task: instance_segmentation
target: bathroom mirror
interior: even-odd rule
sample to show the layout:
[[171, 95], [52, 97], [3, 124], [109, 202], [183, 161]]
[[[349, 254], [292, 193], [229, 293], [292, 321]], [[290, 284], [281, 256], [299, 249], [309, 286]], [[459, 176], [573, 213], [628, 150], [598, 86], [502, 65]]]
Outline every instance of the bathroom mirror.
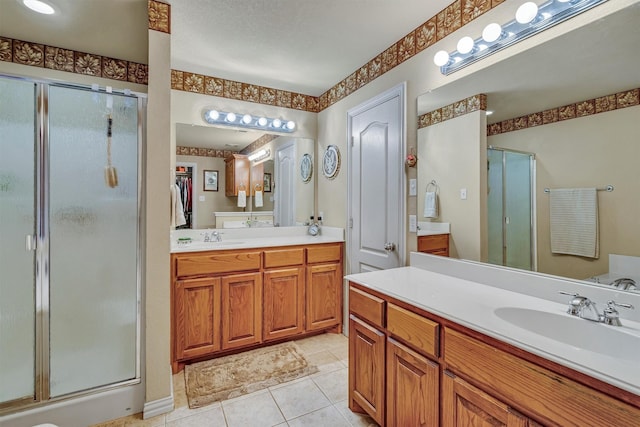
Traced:
[[[619, 263], [617, 259], [610, 265], [610, 254], [623, 255], [628, 262], [640, 260], [640, 228], [636, 225], [640, 212], [640, 168], [639, 119], [640, 57], [635, 53], [640, 42], [640, 4], [636, 3], [625, 8], [419, 96], [417, 100], [418, 115], [425, 114], [480, 93], [487, 95], [487, 128], [492, 128], [484, 140], [484, 117], [476, 118], [475, 142], [457, 146], [468, 148], [455, 152], [451, 147], [460, 142], [463, 116], [419, 129], [417, 138], [418, 152], [418, 221], [425, 221], [422, 208], [427, 184], [437, 175], [441, 190], [441, 212], [437, 221], [450, 222], [452, 256], [480, 261], [489, 260], [480, 238], [464, 244], [472, 247], [456, 247], [462, 229], [474, 220], [463, 207], [472, 200], [478, 208], [476, 222], [480, 228], [492, 220], [485, 205], [489, 196], [480, 194], [478, 182], [487, 177], [482, 169], [488, 167], [487, 147], [534, 154], [535, 159], [531, 202], [535, 220], [532, 268], [540, 272], [591, 282], [598, 275], [606, 285], [614, 280]], [[599, 258], [552, 254], [550, 245], [549, 196], [545, 189], [592, 187], [604, 189], [608, 185], [614, 186], [613, 192], [598, 191]], [[506, 131], [491, 125], [510, 119], [507, 129], [517, 126], [520, 130]], [[461, 200], [462, 186], [468, 186], [469, 200]], [[465, 183], [458, 179], [470, 170], [474, 170]], [[508, 229], [506, 215], [496, 219]], [[505, 174], [504, 183], [514, 182]], [[486, 233], [489, 246], [493, 237]], [[640, 277], [635, 278], [640, 289]]]
[[[273, 135], [251, 130], [237, 130], [212, 126], [202, 126], [176, 123], [176, 144], [177, 148], [176, 167], [185, 171], [176, 173], [177, 184], [188, 176], [191, 180], [191, 228], [224, 228], [286, 226], [303, 225], [314, 210], [315, 192], [315, 178], [303, 183], [299, 173], [301, 159], [304, 154], [315, 157], [315, 144], [313, 139], [292, 137], [287, 135]], [[232, 152], [248, 155], [259, 149], [266, 149], [269, 153], [268, 157], [246, 162], [248, 181], [246, 188], [246, 204], [238, 203], [238, 196], [226, 196], [225, 185], [227, 180], [225, 159]], [[204, 170], [218, 172], [218, 191], [204, 191]], [[251, 149], [250, 145], [259, 140], [259, 148]], [[256, 190], [262, 193], [256, 197]]]

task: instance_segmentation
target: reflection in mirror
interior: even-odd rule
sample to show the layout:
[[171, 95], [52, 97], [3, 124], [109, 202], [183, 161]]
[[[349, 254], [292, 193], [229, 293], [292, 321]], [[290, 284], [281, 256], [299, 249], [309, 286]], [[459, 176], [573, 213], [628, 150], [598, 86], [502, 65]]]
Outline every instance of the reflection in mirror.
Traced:
[[[182, 227], [193, 228], [219, 228], [262, 227], [303, 225], [314, 210], [314, 180], [304, 183], [299, 173], [301, 156], [306, 153], [313, 158], [315, 147], [313, 139], [273, 135], [258, 131], [250, 131], [183, 124], [176, 124], [176, 184], [189, 188], [182, 193], [185, 216], [190, 220]], [[278, 160], [279, 147], [289, 147], [292, 155], [290, 167], [287, 159]], [[264, 148], [270, 155], [249, 161], [249, 154]], [[214, 186], [211, 182], [213, 176], [216, 181]]]
[[[623, 54], [633, 51], [640, 41], [640, 4], [636, 3], [418, 97], [418, 113], [423, 119], [418, 135], [418, 221], [450, 222], [451, 256], [499, 264], [612, 286], [622, 290], [635, 290], [630, 281], [616, 279], [630, 278], [640, 286], [640, 229], [636, 221], [640, 213], [639, 168], [640, 102], [640, 56]], [[591, 254], [573, 255], [552, 243], [552, 233], [557, 237], [562, 230], [555, 228], [557, 205], [551, 206], [551, 194], [558, 189], [588, 188], [605, 189], [610, 184], [614, 191], [595, 191], [596, 201], [590, 209], [597, 221], [579, 233], [579, 239], [587, 239]], [[517, 233], [516, 215], [503, 196], [503, 187], [515, 184], [517, 174], [533, 196], [515, 202], [512, 207], [532, 216]], [[426, 185], [436, 179], [440, 188], [440, 217], [431, 220], [424, 218], [422, 210]], [[458, 114], [459, 102], [480, 93], [486, 94], [486, 111]], [[583, 228], [586, 208], [579, 202], [569, 202], [570, 225]], [[531, 264], [508, 262], [520, 250], [531, 251]], [[505, 153], [513, 155], [515, 172], [508, 171]], [[498, 214], [487, 207], [492, 197], [498, 199]], [[448, 121], [442, 119], [449, 107], [455, 112]], [[497, 247], [498, 256], [491, 256], [491, 246]], [[523, 190], [517, 190], [515, 196], [523, 196]], [[570, 245], [576, 245], [577, 239], [569, 239]]]

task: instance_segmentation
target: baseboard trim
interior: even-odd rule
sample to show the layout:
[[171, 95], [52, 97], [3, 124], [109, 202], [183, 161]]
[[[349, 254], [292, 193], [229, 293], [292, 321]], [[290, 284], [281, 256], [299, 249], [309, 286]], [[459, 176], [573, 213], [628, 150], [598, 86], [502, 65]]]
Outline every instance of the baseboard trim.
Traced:
[[147, 419], [164, 414], [171, 412], [174, 408], [174, 397], [172, 392], [170, 396], [160, 399], [144, 403], [143, 412], [143, 419]]

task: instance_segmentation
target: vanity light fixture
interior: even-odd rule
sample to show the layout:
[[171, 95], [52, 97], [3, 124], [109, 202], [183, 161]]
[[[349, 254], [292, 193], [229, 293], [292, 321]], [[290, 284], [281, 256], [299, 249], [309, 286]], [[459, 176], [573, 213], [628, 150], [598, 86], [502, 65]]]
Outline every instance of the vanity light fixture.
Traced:
[[50, 15], [55, 13], [55, 9], [49, 4], [43, 1], [37, 0], [22, 0], [22, 3], [28, 8], [38, 13]]
[[457, 44], [457, 50], [450, 52], [443, 50], [438, 51], [434, 56], [434, 64], [439, 67], [442, 74], [448, 75], [470, 64], [566, 20], [607, 1], [608, 0], [549, 0], [539, 5], [532, 1], [525, 2], [518, 8], [514, 19], [504, 24], [492, 23], [485, 27], [480, 38], [474, 39], [468, 36], [461, 38]]
[[294, 131], [296, 127], [296, 122], [289, 120], [285, 120], [277, 118], [271, 118], [260, 116], [254, 116], [250, 114], [245, 114], [229, 112], [225, 112], [213, 109], [207, 109], [203, 111], [203, 117], [206, 122], [212, 124], [254, 129], [260, 130], [290, 133]]
[[270, 150], [265, 149], [261, 149], [253, 153], [248, 156], [248, 160], [257, 162], [264, 159], [268, 158], [270, 155]]

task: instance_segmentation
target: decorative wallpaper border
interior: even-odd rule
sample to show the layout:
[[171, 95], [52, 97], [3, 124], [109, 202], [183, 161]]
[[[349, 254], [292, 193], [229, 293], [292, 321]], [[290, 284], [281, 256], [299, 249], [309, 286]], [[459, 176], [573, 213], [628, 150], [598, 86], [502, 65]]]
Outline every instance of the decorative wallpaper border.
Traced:
[[256, 103], [312, 112], [318, 112], [318, 98], [308, 95], [235, 81], [210, 76], [171, 69], [171, 89], [203, 94]]
[[624, 108], [640, 105], [640, 88], [629, 90], [592, 99], [586, 100], [563, 106], [529, 114], [515, 118], [488, 125], [487, 130], [487, 136], [516, 131], [566, 120], [578, 118]]
[[265, 145], [279, 137], [278, 135], [266, 134], [261, 137], [257, 139], [239, 152], [242, 154], [247, 154], [251, 153], [255, 151], [259, 148]]
[[146, 85], [148, 84], [148, 65], [94, 54], [70, 50], [62, 48], [4, 37], [0, 36], [0, 61], [9, 62], [25, 65], [97, 77]]
[[148, 29], [164, 32], [170, 34], [171, 32], [171, 7], [169, 4], [153, 0], [148, 0]]
[[189, 73], [185, 71], [172, 70], [172, 89], [204, 94], [312, 112], [319, 112], [334, 104], [422, 51], [505, 1], [506, 0], [455, 0], [448, 6], [328, 90], [318, 97], [279, 90], [246, 83], [227, 80], [211, 76]]
[[230, 156], [231, 154], [238, 153], [237, 151], [227, 150], [222, 150], [203, 148], [190, 147], [180, 146], [176, 146], [176, 155], [185, 155], [205, 157], [214, 157], [225, 158]]
[[423, 128], [443, 122], [475, 111], [486, 110], [487, 108], [487, 94], [478, 94], [475, 95], [421, 115], [418, 118], [418, 129]]

